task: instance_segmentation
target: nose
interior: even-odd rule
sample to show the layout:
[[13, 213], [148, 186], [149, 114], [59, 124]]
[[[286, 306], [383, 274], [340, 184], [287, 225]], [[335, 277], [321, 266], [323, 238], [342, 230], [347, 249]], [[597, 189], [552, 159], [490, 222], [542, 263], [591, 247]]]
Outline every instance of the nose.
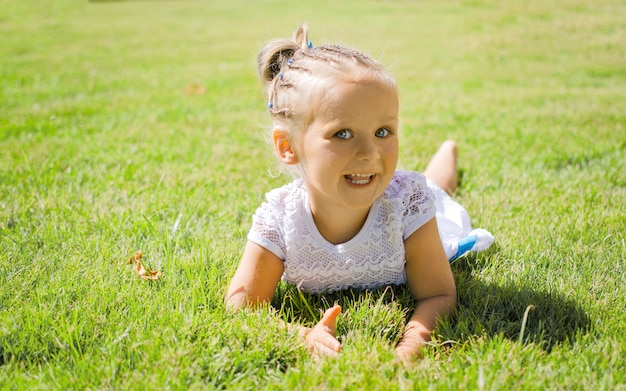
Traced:
[[380, 156], [379, 150], [375, 140], [368, 138], [362, 138], [359, 142], [357, 147], [358, 149], [357, 154], [357, 158], [361, 160], [368, 161], [372, 161], [378, 159]]

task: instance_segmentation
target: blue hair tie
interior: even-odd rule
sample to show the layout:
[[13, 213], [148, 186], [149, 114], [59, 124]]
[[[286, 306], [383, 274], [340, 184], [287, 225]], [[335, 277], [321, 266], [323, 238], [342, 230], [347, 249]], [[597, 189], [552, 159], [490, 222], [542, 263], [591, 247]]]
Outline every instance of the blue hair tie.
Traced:
[[272, 109], [273, 107], [273, 102], [271, 101], [269, 101], [267, 105], [268, 109]]
[[308, 40], [307, 45], [309, 49], [313, 49], [313, 45], [311, 40]]

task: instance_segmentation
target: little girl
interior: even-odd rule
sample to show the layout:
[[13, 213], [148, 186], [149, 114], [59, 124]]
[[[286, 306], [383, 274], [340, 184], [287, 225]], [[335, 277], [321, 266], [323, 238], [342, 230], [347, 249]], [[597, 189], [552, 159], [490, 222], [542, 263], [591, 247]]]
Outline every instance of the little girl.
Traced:
[[[457, 184], [456, 158], [457, 148], [453, 141], [444, 142], [423, 174], [397, 170], [398, 150], [399, 104], [396, 83], [383, 66], [369, 56], [355, 49], [334, 45], [313, 46], [307, 37], [306, 26], [301, 26], [291, 39], [273, 40], [264, 47], [258, 57], [259, 73], [268, 96], [268, 107], [272, 120], [271, 138], [275, 153], [280, 162], [297, 174], [298, 179], [267, 194], [267, 201], [256, 211], [241, 262], [230, 284], [225, 301], [229, 308], [253, 307], [270, 302], [281, 278], [305, 291], [321, 293], [349, 288], [372, 289], [390, 285], [407, 284], [417, 303], [395, 352], [403, 361], [419, 356], [422, 346], [428, 341], [438, 319], [450, 313], [456, 304], [456, 289], [449, 261], [469, 250], [483, 250], [492, 243], [493, 237], [485, 230], [472, 230], [467, 212], [447, 194], [455, 192]], [[299, 333], [308, 349], [315, 355], [336, 355], [342, 347], [336, 337], [335, 321], [341, 310], [337, 305], [327, 310], [314, 328], [300, 328]]]

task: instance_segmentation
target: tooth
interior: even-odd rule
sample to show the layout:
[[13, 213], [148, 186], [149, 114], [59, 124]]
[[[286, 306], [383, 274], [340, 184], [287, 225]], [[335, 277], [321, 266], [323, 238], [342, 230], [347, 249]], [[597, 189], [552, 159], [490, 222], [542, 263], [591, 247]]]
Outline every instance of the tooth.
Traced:
[[[346, 176], [349, 181], [350, 182], [354, 184], [360, 185], [364, 185], [370, 183], [374, 174], [352, 174]], [[363, 179], [358, 179], [360, 178], [365, 178]]]

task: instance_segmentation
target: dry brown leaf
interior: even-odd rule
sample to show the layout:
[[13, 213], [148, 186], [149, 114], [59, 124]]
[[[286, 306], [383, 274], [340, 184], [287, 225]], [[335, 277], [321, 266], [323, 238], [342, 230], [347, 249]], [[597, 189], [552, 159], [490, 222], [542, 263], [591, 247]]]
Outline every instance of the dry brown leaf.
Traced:
[[206, 92], [206, 88], [202, 85], [195, 83], [190, 83], [186, 86], [185, 93], [185, 94], [189, 96], [194, 95], [201, 95], [205, 93]]
[[143, 255], [141, 251], [138, 251], [134, 256], [130, 258], [128, 264], [135, 264], [135, 269], [139, 277], [145, 280], [151, 280], [155, 281], [164, 276], [162, 272], [145, 268], [141, 262]]
[[137, 261], [141, 260], [143, 256], [142, 251], [138, 251], [134, 256], [129, 259], [128, 264], [132, 264], [136, 262]]

